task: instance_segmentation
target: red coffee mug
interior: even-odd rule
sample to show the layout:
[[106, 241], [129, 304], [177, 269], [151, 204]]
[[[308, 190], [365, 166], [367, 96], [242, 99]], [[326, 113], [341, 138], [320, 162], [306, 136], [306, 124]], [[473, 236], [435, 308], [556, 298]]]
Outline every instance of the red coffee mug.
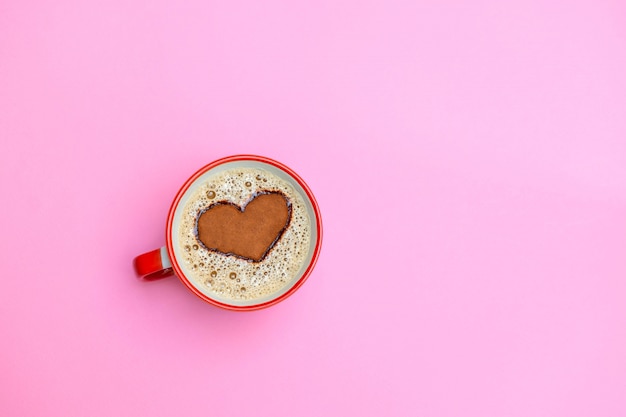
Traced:
[[[319, 207], [310, 189], [298, 174], [283, 164], [268, 158], [254, 155], [236, 155], [223, 158], [213, 162], [202, 168], [186, 181], [176, 195], [169, 211], [166, 225], [165, 246], [138, 256], [133, 261], [136, 274], [146, 280], [154, 280], [175, 274], [188, 289], [205, 301], [219, 307], [236, 311], [251, 311], [271, 306], [287, 298], [302, 286], [313, 270], [320, 253], [322, 236], [322, 226]], [[262, 170], [288, 184], [301, 198], [303, 208], [308, 216], [310, 227], [308, 249], [298, 270], [284, 286], [273, 292], [260, 297], [246, 300], [229, 299], [214, 293], [191, 276], [190, 268], [184, 261], [185, 249], [179, 241], [178, 232], [182, 220], [185, 205], [193, 196], [197, 189], [220, 173], [239, 168]]]

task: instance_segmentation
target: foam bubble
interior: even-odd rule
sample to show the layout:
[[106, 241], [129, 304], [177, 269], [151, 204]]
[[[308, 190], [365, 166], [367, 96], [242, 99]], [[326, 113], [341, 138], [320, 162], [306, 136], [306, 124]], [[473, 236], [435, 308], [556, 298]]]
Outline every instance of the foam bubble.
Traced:
[[[278, 292], [292, 284], [306, 259], [311, 243], [311, 222], [302, 197], [289, 183], [266, 170], [253, 168], [235, 168], [209, 177], [184, 204], [179, 231], [179, 244], [184, 249], [182, 261], [190, 273], [189, 278], [193, 280], [209, 294], [214, 294], [221, 298], [241, 301], [258, 299]], [[260, 191], [281, 191], [292, 203], [292, 217], [289, 225], [275, 245], [262, 262], [253, 262], [213, 252], [198, 244], [195, 227], [197, 215], [214, 201], [229, 201], [241, 207]]]

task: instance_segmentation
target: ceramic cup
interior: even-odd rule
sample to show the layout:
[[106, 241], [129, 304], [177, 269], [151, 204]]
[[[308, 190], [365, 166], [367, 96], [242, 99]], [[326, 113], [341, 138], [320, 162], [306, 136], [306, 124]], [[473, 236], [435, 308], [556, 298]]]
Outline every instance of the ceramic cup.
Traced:
[[[176, 195], [169, 211], [165, 231], [165, 246], [135, 257], [133, 264], [137, 275], [146, 280], [154, 280], [175, 274], [185, 286], [204, 301], [222, 308], [238, 311], [246, 311], [255, 310], [271, 306], [287, 298], [299, 289], [312, 272], [320, 253], [322, 237], [322, 226], [319, 207], [310, 189], [300, 176], [280, 162], [264, 157], [252, 155], [234, 155], [217, 160], [203, 167], [186, 181]], [[300, 254], [297, 266], [274, 291], [250, 298], [229, 297], [213, 290], [208, 282], [213, 280], [210, 277], [206, 280], [198, 278], [198, 273], [193, 270], [198, 265], [192, 265], [188, 258], [190, 250], [208, 250], [202, 245], [185, 245], [181, 242], [180, 229], [185, 222], [185, 206], [209, 181], [218, 191], [223, 184], [213, 184], [220, 174], [240, 169], [262, 170], [269, 173], [271, 177], [287, 184], [290, 190], [298, 194], [299, 210], [306, 213], [310, 227], [310, 233], [306, 233], [308, 241], [306, 253]], [[266, 271], [264, 279], [273, 279], [277, 277], [267, 276], [267, 271], [277, 270], [269, 267], [262, 262], [272, 262], [269, 256], [256, 264], [239, 258], [236, 262], [250, 263], [255, 271]], [[220, 255], [227, 262], [234, 262], [231, 255], [220, 253], [211, 255], [219, 259]], [[259, 278], [255, 276], [249, 283], [259, 282]], [[278, 250], [279, 240], [271, 250]], [[245, 206], [239, 208], [245, 215]], [[289, 257], [281, 255], [286, 262]], [[251, 189], [251, 200], [255, 191]], [[217, 275], [216, 270], [210, 273]], [[252, 186], [247, 181], [245, 185]]]

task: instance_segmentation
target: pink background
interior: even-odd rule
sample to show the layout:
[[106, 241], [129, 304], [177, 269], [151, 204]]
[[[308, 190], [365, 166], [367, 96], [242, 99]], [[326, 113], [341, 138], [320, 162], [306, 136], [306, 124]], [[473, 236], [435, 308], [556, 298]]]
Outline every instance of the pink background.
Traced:
[[[281, 1], [61, 1], [3, 1], [0, 7], [0, 174], [2, 202], [0, 253], [3, 270], [0, 297], [0, 416], [303, 416], [624, 417], [626, 405], [626, 5], [617, 1]], [[166, 213], [179, 186], [201, 166], [221, 156], [252, 152], [280, 160], [302, 175], [317, 195], [323, 213], [325, 239], [318, 266], [306, 284], [291, 299], [254, 314], [223, 311], [200, 301], [175, 278], [151, 283], [137, 281], [130, 267], [133, 256], [163, 245]]]

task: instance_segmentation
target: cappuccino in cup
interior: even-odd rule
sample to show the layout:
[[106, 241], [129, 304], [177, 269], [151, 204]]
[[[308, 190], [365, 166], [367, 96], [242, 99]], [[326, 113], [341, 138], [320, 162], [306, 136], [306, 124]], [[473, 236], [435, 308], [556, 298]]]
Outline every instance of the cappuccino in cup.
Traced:
[[227, 169], [205, 178], [186, 199], [182, 208], [176, 241], [176, 252], [181, 254], [179, 264], [185, 271], [186, 275], [195, 285], [215, 298], [230, 302], [245, 301], [262, 299], [280, 291], [292, 283], [305, 263], [311, 246], [311, 221], [303, 199], [289, 182], [269, 171], [259, 168], [240, 167]]
[[208, 303], [227, 309], [238, 311], [251, 311], [271, 306], [287, 298], [302, 286], [313, 270], [321, 250], [322, 228], [319, 207], [309, 187], [293, 170], [274, 160], [256, 155], [236, 155], [220, 159], [205, 166], [188, 179], [176, 195], [169, 211], [166, 227], [166, 246], [135, 257], [133, 264], [137, 275], [149, 281], [175, 274], [188, 289]]

